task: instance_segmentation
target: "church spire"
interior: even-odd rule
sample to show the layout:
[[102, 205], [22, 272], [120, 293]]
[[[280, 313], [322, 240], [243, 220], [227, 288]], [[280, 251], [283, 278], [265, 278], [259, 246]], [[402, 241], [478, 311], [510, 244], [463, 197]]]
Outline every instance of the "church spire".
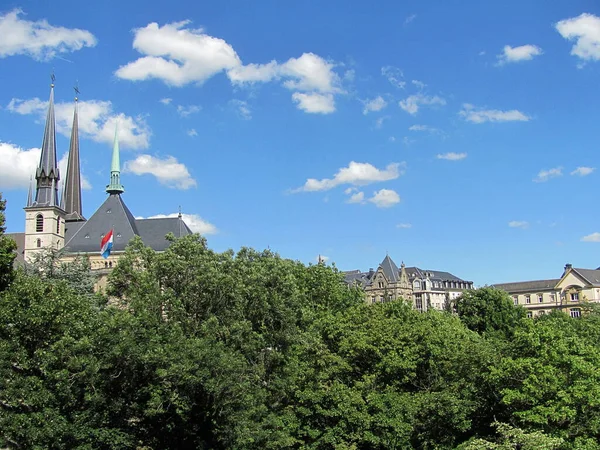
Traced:
[[115, 133], [113, 149], [111, 168], [110, 184], [106, 187], [106, 192], [110, 194], [120, 194], [124, 192], [124, 188], [120, 182], [120, 157], [119, 152], [118, 129], [118, 122], [115, 128]]
[[84, 220], [82, 213], [81, 190], [80, 160], [79, 151], [78, 120], [78, 96], [79, 92], [78, 87], [75, 87], [75, 102], [73, 122], [65, 181], [61, 204], [61, 208], [67, 213], [66, 220]]
[[54, 103], [54, 73], [51, 77], [52, 82], [51, 86], [49, 103], [39, 164], [35, 176], [37, 182], [34, 206], [57, 206], [56, 199], [58, 198], [57, 185], [60, 178], [57, 165], [56, 148], [55, 122]]

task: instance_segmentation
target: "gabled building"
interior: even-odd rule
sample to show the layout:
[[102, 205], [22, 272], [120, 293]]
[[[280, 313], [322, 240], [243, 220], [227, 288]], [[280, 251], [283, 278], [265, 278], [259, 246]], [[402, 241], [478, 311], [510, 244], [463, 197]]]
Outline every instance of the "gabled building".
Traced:
[[[165, 236], [171, 232], [178, 238], [192, 233], [180, 215], [173, 218], [149, 219], [136, 219], [123, 200], [124, 189], [120, 179], [120, 155], [118, 133], [115, 129], [110, 177], [110, 181], [106, 188], [107, 198], [88, 220], [83, 215], [81, 189], [80, 154], [78, 128], [78, 98], [76, 97], [67, 168], [62, 196], [59, 200], [59, 185], [61, 178], [57, 163], [54, 105], [54, 79], [51, 87], [49, 103], [39, 164], [35, 172], [35, 189], [30, 184], [25, 212], [26, 218], [25, 233], [11, 233], [18, 245], [17, 261], [25, 263], [35, 257], [35, 254], [50, 248], [62, 250], [64, 260], [70, 260], [81, 254], [89, 257], [93, 270], [101, 271], [100, 275], [107, 273], [115, 264], [129, 242], [135, 236], [139, 236], [145, 244], [158, 251], [163, 251], [170, 245]], [[100, 241], [109, 231], [113, 231], [113, 245], [111, 255], [105, 259], [100, 255]]]
[[494, 287], [505, 291], [512, 296], [515, 305], [520, 305], [526, 308], [528, 317], [533, 317], [546, 314], [556, 309], [564, 311], [572, 317], [579, 317], [581, 313], [581, 304], [585, 302], [600, 303], [600, 268], [594, 269], [573, 268], [571, 264], [566, 264], [561, 277], [554, 279], [540, 280], [495, 284]]
[[367, 272], [362, 272], [358, 270], [344, 272], [345, 282], [350, 286], [355, 286], [364, 290], [367, 303], [385, 302], [402, 298], [411, 302], [415, 308], [421, 311], [425, 311], [431, 308], [440, 310], [444, 309], [447, 302], [459, 296], [464, 290], [473, 288], [473, 282], [463, 280], [445, 271], [426, 270], [415, 267], [406, 267], [403, 261], [399, 269], [388, 254], [379, 265], [377, 270], [371, 269]]

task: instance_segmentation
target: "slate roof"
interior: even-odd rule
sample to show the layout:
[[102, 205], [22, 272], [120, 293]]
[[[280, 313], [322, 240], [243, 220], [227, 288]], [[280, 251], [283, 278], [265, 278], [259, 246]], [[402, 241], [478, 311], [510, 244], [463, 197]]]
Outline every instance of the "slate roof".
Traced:
[[12, 238], [17, 244], [15, 263], [16, 265], [20, 265], [24, 263], [24, 256], [25, 234], [23, 231], [18, 233], [6, 233], [5, 236]]
[[386, 276], [391, 283], [395, 283], [399, 281], [399, 269], [391, 258], [387, 254], [384, 260], [380, 264]]
[[116, 194], [109, 196], [90, 218], [74, 234], [65, 244], [66, 250], [73, 253], [86, 252], [98, 252], [100, 248], [100, 242], [103, 236], [112, 229], [113, 231], [113, 252], [119, 251], [123, 251], [128, 243], [134, 236], [139, 234], [136, 226], [135, 219], [123, 201], [120, 195]]
[[417, 278], [421, 279], [423, 278], [427, 278], [426, 274], [430, 273], [429, 279], [433, 281], [449, 281], [466, 282], [466, 281], [448, 272], [435, 270], [425, 269], [421, 269], [417, 267], [406, 267], [406, 271], [408, 275], [410, 282]]
[[516, 282], [497, 284], [492, 285], [492, 287], [503, 290], [509, 293], [531, 292], [538, 291], [542, 291], [551, 290], [555, 288], [560, 279], [549, 279], [547, 280], [537, 280], [520, 282]]
[[192, 234], [192, 232], [182, 219], [177, 217], [172, 218], [138, 219], [135, 222], [141, 238], [146, 245], [157, 251], [164, 251], [171, 244], [165, 238], [166, 234], [173, 233], [176, 237], [180, 237]]
[[366, 272], [362, 272], [359, 270], [354, 270], [352, 271], [347, 271], [343, 272], [345, 281], [349, 285], [353, 285], [356, 283], [363, 288], [367, 286], [371, 283], [371, 276], [375, 273]]
[[589, 269], [573, 268], [572, 270], [579, 274], [593, 286], [598, 288], [600, 285], [600, 270], [596, 269], [597, 270]]

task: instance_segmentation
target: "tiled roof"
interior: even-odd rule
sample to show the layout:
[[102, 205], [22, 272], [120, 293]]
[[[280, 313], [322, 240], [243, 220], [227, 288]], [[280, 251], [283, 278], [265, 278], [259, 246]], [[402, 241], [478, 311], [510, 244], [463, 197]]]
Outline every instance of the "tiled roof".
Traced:
[[579, 274], [592, 285], [595, 287], [600, 286], [600, 270], [573, 268], [572, 270]]

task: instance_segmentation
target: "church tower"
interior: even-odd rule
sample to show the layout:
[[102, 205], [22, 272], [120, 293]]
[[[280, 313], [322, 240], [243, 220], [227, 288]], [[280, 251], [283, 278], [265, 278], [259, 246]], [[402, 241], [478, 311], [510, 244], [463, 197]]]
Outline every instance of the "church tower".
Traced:
[[65, 211], [66, 215], [65, 219], [67, 226], [71, 222], [81, 222], [86, 220], [82, 214], [81, 185], [80, 160], [78, 126], [78, 97], [79, 91], [77, 87], [75, 89], [75, 106], [68, 158], [67, 169], [61, 201], [61, 208]]
[[49, 103], [39, 164], [35, 174], [36, 183], [35, 198], [31, 198], [31, 187], [27, 204], [25, 208], [26, 215], [24, 257], [27, 261], [36, 253], [45, 248], [61, 249], [64, 245], [65, 220], [65, 211], [59, 206], [58, 193], [58, 185], [60, 178], [59, 170], [57, 165], [54, 102], [54, 74], [52, 80]]

